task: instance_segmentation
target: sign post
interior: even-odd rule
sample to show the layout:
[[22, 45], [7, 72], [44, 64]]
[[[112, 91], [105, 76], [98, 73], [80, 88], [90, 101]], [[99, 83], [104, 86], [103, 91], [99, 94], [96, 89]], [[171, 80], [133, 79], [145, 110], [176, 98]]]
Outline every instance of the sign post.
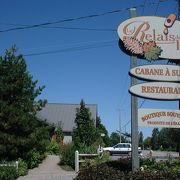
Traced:
[[[137, 97], [133, 95], [131, 95], [131, 134], [132, 140], [131, 138], [132, 144], [132, 171], [136, 171], [139, 167], [138, 147], [138, 115], [137, 117], [138, 111], [138, 104]], [[130, 67], [131, 69], [137, 66], [137, 57], [135, 56], [131, 56], [130, 59]], [[130, 11], [131, 18], [136, 17], [136, 10], [135, 8], [131, 8]], [[131, 86], [133, 86], [137, 84], [137, 79], [133, 77], [131, 77]]]

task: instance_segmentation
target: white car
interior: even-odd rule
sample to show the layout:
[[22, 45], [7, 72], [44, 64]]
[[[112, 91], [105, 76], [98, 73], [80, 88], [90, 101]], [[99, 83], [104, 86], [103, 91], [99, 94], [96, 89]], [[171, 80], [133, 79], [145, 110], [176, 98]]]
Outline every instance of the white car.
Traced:
[[[116, 154], [126, 154], [131, 155], [131, 150], [132, 152], [131, 148], [131, 144], [129, 143], [119, 143], [114, 146], [112, 147], [107, 147], [103, 148], [103, 151], [107, 152], [111, 155]], [[141, 153], [142, 152], [140, 147], [138, 147], [138, 151], [140, 155]]]

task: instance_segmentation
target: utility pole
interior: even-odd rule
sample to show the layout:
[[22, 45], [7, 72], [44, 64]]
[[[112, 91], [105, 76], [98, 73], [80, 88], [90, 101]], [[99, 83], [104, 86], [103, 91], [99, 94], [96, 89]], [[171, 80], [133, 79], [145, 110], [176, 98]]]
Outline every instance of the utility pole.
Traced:
[[[138, 148], [138, 116], [138, 101], [136, 96], [132, 95], [131, 96], [131, 134], [132, 152], [132, 171], [136, 171], [139, 167], [139, 163]], [[130, 59], [130, 67], [131, 69], [137, 66], [137, 57], [135, 56], [131, 56]], [[136, 8], [131, 8], [130, 11], [131, 18], [136, 17]], [[133, 77], [131, 77], [131, 86], [133, 86], [137, 84], [137, 79]]]

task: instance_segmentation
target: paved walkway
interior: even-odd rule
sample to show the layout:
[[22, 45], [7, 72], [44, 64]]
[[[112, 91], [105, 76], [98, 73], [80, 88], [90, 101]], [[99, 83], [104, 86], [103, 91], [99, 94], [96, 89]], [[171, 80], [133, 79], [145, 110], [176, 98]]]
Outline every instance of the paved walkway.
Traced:
[[44, 160], [42, 164], [38, 165], [40, 166], [31, 170], [29, 170], [28, 175], [20, 177], [16, 180], [72, 180], [75, 176], [75, 172], [73, 171], [68, 171], [62, 170], [58, 164], [59, 162], [59, 156], [52, 155], [48, 155], [46, 159]]

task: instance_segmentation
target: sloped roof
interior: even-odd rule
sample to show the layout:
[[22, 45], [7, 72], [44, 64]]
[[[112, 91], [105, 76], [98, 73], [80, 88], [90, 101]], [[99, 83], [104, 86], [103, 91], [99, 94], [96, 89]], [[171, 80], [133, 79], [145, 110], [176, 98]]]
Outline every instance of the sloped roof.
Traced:
[[[37, 117], [43, 120], [47, 119], [47, 122], [51, 123], [58, 124], [58, 122], [61, 122], [63, 131], [70, 132], [72, 132], [73, 128], [75, 125], [74, 121], [76, 116], [76, 109], [80, 107], [80, 105], [78, 104], [70, 104], [52, 103], [47, 103], [43, 109], [37, 113]], [[91, 114], [91, 119], [92, 117], [95, 121], [96, 120], [97, 110], [97, 105], [95, 104], [86, 104], [86, 108], [89, 108], [89, 110]]]

